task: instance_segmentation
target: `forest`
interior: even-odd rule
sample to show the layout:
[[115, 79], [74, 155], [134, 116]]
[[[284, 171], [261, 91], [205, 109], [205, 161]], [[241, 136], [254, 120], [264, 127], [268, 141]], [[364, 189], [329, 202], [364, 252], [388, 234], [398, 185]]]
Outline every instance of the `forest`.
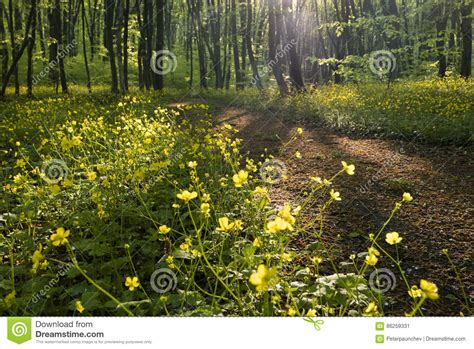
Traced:
[[35, 316], [325, 316], [472, 316], [474, 296], [473, 269], [474, 195], [474, 84], [472, 78], [473, 1], [469, 0], [0, 0], [0, 54], [1, 60], [0, 129], [0, 315]]

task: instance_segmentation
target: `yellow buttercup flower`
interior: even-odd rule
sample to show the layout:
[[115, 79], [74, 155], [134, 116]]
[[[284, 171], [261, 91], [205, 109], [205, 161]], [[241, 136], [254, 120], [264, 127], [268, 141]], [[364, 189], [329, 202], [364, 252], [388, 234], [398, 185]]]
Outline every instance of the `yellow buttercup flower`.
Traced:
[[410, 291], [408, 291], [408, 294], [413, 298], [418, 298], [422, 296], [423, 295], [423, 291], [420, 289], [415, 285], [411, 287]]
[[54, 195], [58, 194], [61, 190], [60, 186], [56, 184], [52, 185], [50, 185], [49, 188], [52, 194]]
[[341, 161], [342, 167], [343, 165], [343, 170], [349, 175], [354, 175], [355, 171], [355, 165], [352, 164], [348, 165], [345, 161]]
[[88, 180], [90, 181], [94, 181], [97, 177], [97, 173], [93, 171], [90, 171], [89, 173], [88, 171], [86, 175]]
[[138, 277], [134, 276], [135, 277], [126, 277], [125, 286], [129, 288], [130, 291], [133, 291], [140, 286], [140, 283]]
[[162, 234], [166, 234], [170, 232], [171, 230], [172, 229], [166, 226], [167, 225], [163, 225], [159, 227], [159, 232]]
[[413, 198], [410, 193], [406, 192], [404, 192], [402, 197], [403, 199], [403, 201], [409, 202], [413, 200]]
[[420, 282], [420, 287], [426, 296], [427, 297], [433, 300], [437, 300], [439, 298], [437, 285], [433, 283], [423, 279]]
[[254, 247], [261, 247], [262, 245], [261, 239], [257, 237], [257, 238], [254, 239], [253, 244]]
[[222, 217], [218, 219], [219, 225], [219, 227], [215, 229], [218, 231], [228, 232], [235, 228], [235, 224], [234, 222], [230, 222], [228, 218], [226, 217]]
[[377, 306], [375, 302], [370, 302], [367, 307], [364, 311], [364, 315], [378, 315], [378, 310]]
[[296, 131], [297, 134], [302, 134], [303, 133], [303, 129], [301, 128], [297, 128]]
[[309, 309], [306, 314], [307, 317], [313, 317], [317, 315], [316, 310], [314, 309]]
[[61, 227], [57, 229], [56, 232], [51, 235], [50, 238], [51, 241], [54, 246], [58, 246], [66, 244], [68, 241], [67, 237], [70, 235], [70, 231], [69, 230], [65, 230], [65, 228]]
[[274, 280], [274, 277], [277, 271], [273, 268], [269, 269], [265, 265], [261, 264], [258, 267], [256, 272], [252, 273], [249, 279], [250, 283], [256, 286], [256, 291], [260, 292], [266, 289], [272, 285]]
[[368, 265], [375, 266], [378, 261], [377, 255], [378, 256], [380, 256], [380, 252], [374, 248], [373, 247], [369, 247], [368, 250], [368, 254], [365, 259], [365, 261]]
[[277, 216], [274, 220], [267, 223], [267, 227], [266, 231], [269, 233], [275, 233], [288, 230], [289, 231], [293, 231], [293, 229], [292, 225], [282, 218]]
[[331, 189], [330, 194], [331, 198], [336, 201], [341, 201], [340, 193], [335, 191], [333, 190], [335, 189]]
[[198, 165], [196, 161], [189, 161], [188, 163], [188, 167], [192, 169], [195, 169], [197, 166]]
[[248, 172], [244, 170], [240, 170], [238, 173], [233, 175], [233, 181], [236, 188], [240, 187], [247, 182], [248, 178]]
[[208, 203], [202, 203], [200, 207], [201, 213], [205, 215], [205, 216], [209, 216], [210, 210], [210, 204]]
[[374, 255], [374, 254], [370, 254], [366, 256], [365, 261], [368, 265], [375, 266], [377, 264], [378, 260], [377, 256]]
[[294, 225], [296, 220], [294, 216], [293, 216], [291, 212], [291, 208], [289, 204], [285, 204], [283, 208], [279, 211], [278, 216], [282, 218], [291, 225]]
[[197, 197], [198, 196], [197, 192], [193, 191], [194, 192], [190, 192], [186, 190], [185, 190], [180, 193], [177, 194], [177, 198], [182, 200], [186, 202], [187, 202]]
[[385, 240], [388, 244], [393, 245], [400, 243], [402, 241], [402, 237], [399, 237], [399, 234], [396, 232], [386, 233], [386, 238]]
[[75, 307], [76, 311], [79, 311], [77, 312], [82, 313], [85, 309], [80, 300], [77, 300], [75, 303]]

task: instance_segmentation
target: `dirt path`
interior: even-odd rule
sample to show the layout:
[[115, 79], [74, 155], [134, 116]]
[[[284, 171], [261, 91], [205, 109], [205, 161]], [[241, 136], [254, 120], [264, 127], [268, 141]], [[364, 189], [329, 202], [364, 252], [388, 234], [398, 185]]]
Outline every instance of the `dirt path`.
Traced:
[[[443, 301], [427, 304], [427, 313], [434, 315], [458, 315], [462, 308], [463, 296], [454, 273], [441, 249], [447, 249], [459, 271], [472, 307], [474, 300], [473, 270], [472, 265], [474, 229], [473, 209], [474, 205], [474, 162], [470, 150], [453, 147], [437, 147], [392, 140], [350, 137], [331, 130], [281, 122], [278, 115], [266, 115], [239, 108], [222, 108], [216, 107], [216, 123], [229, 123], [240, 130], [238, 136], [243, 139], [244, 148], [255, 159], [267, 148], [270, 153], [276, 154], [279, 148], [298, 127], [302, 127], [304, 131], [300, 140], [280, 157], [288, 169], [288, 180], [278, 185], [272, 195], [275, 200], [294, 202], [304, 188], [310, 176], [327, 178], [340, 169], [340, 161], [345, 160], [356, 165], [356, 176], [346, 176], [335, 184], [344, 199], [333, 207], [325, 223], [325, 236], [332, 242], [339, 257], [346, 260], [350, 254], [366, 250], [368, 233], [376, 231], [389, 215], [395, 201], [400, 199], [402, 192], [409, 191], [416, 199], [400, 212], [388, 227], [388, 231], [397, 231], [403, 236], [404, 240], [399, 252], [409, 281], [416, 284], [420, 278], [432, 279], [438, 286]], [[406, 310], [407, 294], [402, 281], [399, 277], [394, 291], [395, 303], [386, 305], [390, 313], [403, 315]], [[396, 271], [396, 267], [385, 261], [379, 265]], [[293, 153], [298, 150], [303, 159], [297, 160]]]

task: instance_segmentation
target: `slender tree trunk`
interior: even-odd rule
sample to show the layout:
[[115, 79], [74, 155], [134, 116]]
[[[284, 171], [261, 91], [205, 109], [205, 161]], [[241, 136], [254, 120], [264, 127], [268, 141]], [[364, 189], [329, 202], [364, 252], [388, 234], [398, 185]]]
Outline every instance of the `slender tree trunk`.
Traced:
[[461, 23], [462, 47], [461, 64], [461, 68], [460, 70], [461, 76], [467, 79], [471, 76], [472, 56], [472, 11], [473, 5], [472, 0], [463, 0], [461, 7], [461, 14], [462, 18]]
[[268, 40], [269, 52], [268, 62], [267, 63], [271, 68], [275, 77], [280, 93], [283, 97], [288, 95], [288, 88], [281, 71], [280, 61], [277, 56], [276, 47], [276, 25], [275, 27], [276, 20], [273, 0], [269, 0], [268, 3], [269, 10], [268, 14], [269, 18], [269, 26], [268, 30], [269, 34]]
[[4, 23], [4, 16], [5, 10], [3, 2], [3, 0], [0, 0], [0, 35], [1, 47], [0, 49], [2, 57], [2, 82], [5, 77], [6, 73], [8, 69], [9, 54], [7, 44], [7, 36]]
[[252, 81], [255, 81], [255, 84], [258, 89], [262, 89], [263, 88], [260, 77], [258, 71], [253, 52], [251, 37], [252, 17], [253, 17], [252, 12], [252, 5], [251, 0], [247, 0], [247, 23], [245, 33], [245, 39], [249, 58], [249, 62], [251, 66], [253, 78]]
[[11, 76], [14, 72], [17, 65], [25, 50], [28, 46], [30, 42], [31, 38], [29, 35], [33, 20], [33, 7], [30, 11], [27, 21], [25, 29], [25, 36], [22, 43], [19, 48], [19, 49], [13, 57], [12, 64], [5, 75], [0, 93], [0, 96], [4, 96], [8, 85], [9, 80]]
[[284, 14], [286, 33], [287, 31], [287, 42], [286, 47], [288, 47], [289, 65], [289, 73], [292, 84], [296, 91], [304, 91], [305, 89], [302, 75], [300, 59], [298, 54], [296, 45], [297, 43], [297, 39], [295, 31], [294, 20], [292, 13], [292, 4], [293, 0], [282, 0], [282, 9]]
[[81, 11], [82, 27], [82, 41], [83, 49], [84, 63], [86, 72], [87, 80], [87, 84], [88, 92], [92, 94], [91, 81], [89, 67], [87, 55], [86, 42], [86, 23], [85, 16], [86, 18], [85, 5], [84, 0], [81, 0], [82, 12]]
[[32, 32], [27, 51], [27, 95], [32, 97], [33, 91], [33, 54], [35, 45], [36, 33], [36, 17], [37, 19], [36, 10], [36, 0], [31, 0], [31, 6], [30, 4], [31, 10], [30, 8], [32, 19]]
[[116, 2], [116, 0], [104, 0], [105, 12], [105, 21], [104, 36], [105, 46], [108, 52], [109, 61], [110, 65], [111, 73], [111, 87], [112, 93], [118, 93], [117, 67], [116, 66], [114, 46], [113, 33], [113, 28], [114, 22], [113, 20]]
[[124, 84], [124, 88], [127, 93], [129, 89], [128, 74], [128, 43], [129, 31], [128, 26], [129, 26], [130, 4], [130, 0], [125, 0], [124, 19], [124, 23], [123, 46], [123, 62]]
[[231, 0], [231, 17], [230, 21], [231, 31], [232, 42], [234, 62], [235, 78], [236, 88], [239, 89], [243, 88], [242, 81], [242, 77], [239, 58], [238, 38], [236, 18], [237, 14], [236, 4], [235, 0]]

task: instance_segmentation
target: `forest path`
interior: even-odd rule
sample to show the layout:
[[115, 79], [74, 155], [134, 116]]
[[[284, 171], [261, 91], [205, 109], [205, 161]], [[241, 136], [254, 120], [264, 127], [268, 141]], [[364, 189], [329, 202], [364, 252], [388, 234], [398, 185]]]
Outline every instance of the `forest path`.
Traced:
[[[396, 140], [350, 136], [328, 129], [305, 124], [296, 124], [283, 119], [280, 115], [254, 112], [241, 107], [230, 107], [217, 103], [212, 103], [211, 108], [216, 124], [228, 123], [239, 130], [238, 137], [243, 139], [243, 149], [257, 161], [265, 149], [286, 164], [288, 180], [275, 185], [271, 194], [273, 201], [279, 204], [286, 202], [295, 203], [307, 186], [310, 175], [328, 178], [341, 169], [341, 159], [356, 165], [356, 175], [339, 177], [334, 184], [335, 189], [341, 193], [342, 200], [331, 207], [325, 218], [324, 239], [330, 243], [337, 259], [347, 261], [350, 254], [366, 251], [368, 244], [367, 235], [377, 231], [390, 214], [395, 202], [400, 200], [404, 191], [410, 192], [415, 199], [400, 210], [385, 231], [398, 231], [403, 238], [403, 242], [399, 245], [399, 254], [410, 284], [418, 284], [422, 278], [434, 281], [438, 285], [440, 294], [444, 298], [442, 303], [426, 302], [431, 314], [445, 314], [459, 315], [464, 301], [459, 283], [442, 249], [448, 249], [450, 255], [459, 271], [472, 307], [474, 300], [474, 275], [472, 265], [474, 229], [474, 163], [470, 150], [449, 146], [439, 147]], [[400, 307], [407, 302], [407, 291], [396, 267], [386, 257], [376, 266], [388, 268], [396, 274], [395, 303], [386, 305], [394, 313], [402, 314], [407, 310]], [[296, 131], [299, 126], [304, 130], [301, 136], [278, 156], [279, 150]], [[304, 241], [295, 241], [295, 249], [308, 243], [305, 237]], [[294, 155], [298, 150], [303, 158], [297, 159]], [[381, 245], [393, 249], [383, 241]]]

